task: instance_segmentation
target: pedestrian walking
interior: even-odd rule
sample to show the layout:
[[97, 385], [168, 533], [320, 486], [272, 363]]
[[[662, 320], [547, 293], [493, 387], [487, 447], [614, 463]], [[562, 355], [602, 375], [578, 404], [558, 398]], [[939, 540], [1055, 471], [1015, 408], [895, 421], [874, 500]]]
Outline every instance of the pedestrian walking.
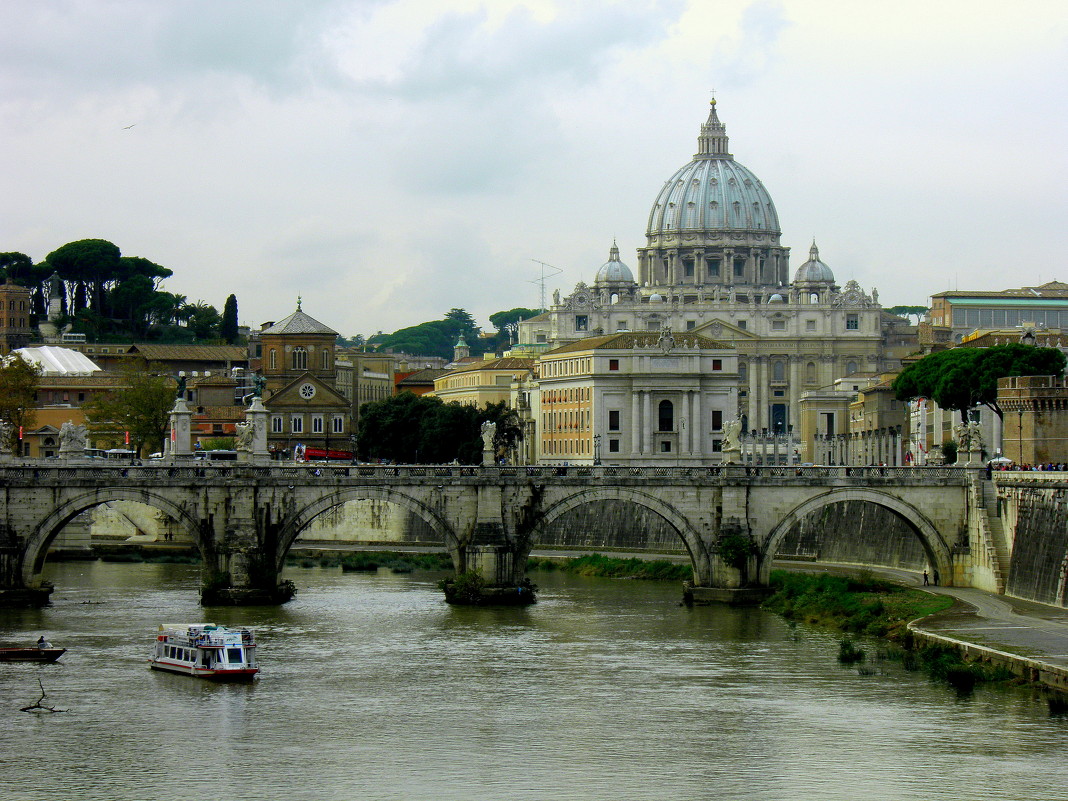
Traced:
[[929, 583], [929, 575], [927, 570], [923, 570], [923, 585], [928, 587]]
[[934, 570], [933, 574], [934, 584], [936, 586], [938, 586], [940, 581], [940, 575], [938, 571]]

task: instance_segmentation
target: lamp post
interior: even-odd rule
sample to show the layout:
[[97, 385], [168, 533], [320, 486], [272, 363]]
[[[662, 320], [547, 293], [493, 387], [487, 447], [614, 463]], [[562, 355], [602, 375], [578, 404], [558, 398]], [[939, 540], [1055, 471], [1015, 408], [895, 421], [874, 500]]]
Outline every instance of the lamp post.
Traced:
[[594, 465], [601, 465], [600, 455], [600, 451], [601, 435], [597, 434], [593, 435], [594, 451]]
[[1023, 408], [1018, 409], [1018, 460], [1017, 467], [1023, 464], [1022, 437], [1022, 428]]

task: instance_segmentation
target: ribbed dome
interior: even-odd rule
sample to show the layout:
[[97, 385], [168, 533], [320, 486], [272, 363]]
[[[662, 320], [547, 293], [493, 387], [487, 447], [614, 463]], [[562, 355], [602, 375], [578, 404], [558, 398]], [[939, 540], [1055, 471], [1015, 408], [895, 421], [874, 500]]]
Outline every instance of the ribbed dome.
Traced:
[[685, 230], [753, 231], [781, 233], [777, 214], [771, 197], [758, 178], [747, 168], [735, 161], [727, 150], [728, 138], [716, 112], [715, 100], [712, 105], [708, 120], [702, 127], [699, 139], [699, 151], [690, 163], [681, 168], [667, 181], [657, 197], [650, 213], [647, 231], [648, 236], [675, 233]]
[[814, 241], [810, 249], [809, 260], [800, 266], [795, 274], [794, 283], [801, 284], [819, 282], [834, 283], [834, 277], [830, 268], [819, 259], [819, 251]]
[[599, 284], [606, 283], [634, 283], [634, 277], [629, 267], [620, 261], [618, 247], [614, 241], [610, 251], [609, 260], [600, 267], [596, 275], [595, 283]]

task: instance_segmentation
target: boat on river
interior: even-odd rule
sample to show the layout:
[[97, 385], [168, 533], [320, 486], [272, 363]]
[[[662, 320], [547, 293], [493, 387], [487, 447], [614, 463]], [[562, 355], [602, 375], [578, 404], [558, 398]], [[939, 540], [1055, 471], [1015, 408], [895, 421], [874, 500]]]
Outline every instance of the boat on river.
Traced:
[[251, 681], [259, 671], [255, 663], [255, 639], [251, 630], [231, 628], [210, 623], [193, 624], [163, 624], [159, 626], [150, 665], [154, 669], [183, 674], [218, 681]]
[[0, 662], [23, 662], [52, 663], [57, 661], [61, 655], [65, 653], [66, 649], [61, 648], [33, 646], [29, 647], [0, 647]]

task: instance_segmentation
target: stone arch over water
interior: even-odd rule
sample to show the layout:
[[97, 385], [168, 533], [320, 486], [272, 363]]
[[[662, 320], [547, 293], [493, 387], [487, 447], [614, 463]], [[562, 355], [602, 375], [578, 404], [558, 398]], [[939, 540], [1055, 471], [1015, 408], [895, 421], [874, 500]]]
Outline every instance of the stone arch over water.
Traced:
[[61, 500], [35, 528], [26, 545], [22, 567], [22, 577], [26, 586], [34, 586], [35, 579], [42, 571], [49, 546], [65, 525], [81, 513], [103, 504], [118, 501], [136, 502], [157, 509], [175, 521], [178, 526], [187, 530], [199, 551], [203, 554], [204, 548], [200, 523], [180, 505], [162, 495], [156, 494], [153, 490], [121, 487], [105, 487]]
[[421, 519], [443, 541], [455, 560], [460, 546], [459, 536], [450, 523], [437, 511], [421, 500], [405, 493], [382, 487], [354, 487], [342, 489], [324, 496], [307, 505], [291, 518], [282, 522], [278, 538], [278, 549], [275, 555], [276, 566], [279, 571], [283, 569], [286, 556], [297, 539], [317, 517], [348, 502], [371, 500], [393, 503]]
[[795, 507], [778, 522], [765, 537], [761, 550], [764, 555], [760, 569], [760, 582], [766, 584], [769, 579], [771, 562], [789, 533], [799, 526], [806, 517], [835, 505], [849, 502], [871, 504], [889, 513], [902, 522], [906, 528], [914, 534], [929, 564], [940, 572], [948, 583], [952, 575], [952, 552], [945, 539], [928, 517], [913, 506], [890, 493], [866, 488], [843, 488], [835, 489], [807, 500]]
[[[638, 507], [640, 512], [646, 513], [671, 530], [677, 539], [675, 545], [684, 547], [690, 556], [696, 580], [706, 575], [708, 570], [707, 554], [699, 536], [686, 516], [656, 496], [644, 491], [624, 487], [614, 488], [599, 487], [578, 491], [559, 498], [543, 509], [530, 531], [527, 553], [534, 547], [562, 544], [566, 547], [574, 547], [574, 543], [559, 543], [559, 536], [550, 536], [554, 525], [566, 521], [570, 514], [583, 510], [590, 510], [582, 519], [583, 523], [611, 526], [618, 516], [610, 513], [612, 504], [632, 512], [626, 522], [631, 523], [642, 518], [633, 513], [633, 507]], [[612, 541], [610, 534], [602, 543], [585, 542], [591, 549], [608, 548], [625, 548], [627, 543]], [[634, 549], [643, 550], [649, 546], [645, 545]]]

